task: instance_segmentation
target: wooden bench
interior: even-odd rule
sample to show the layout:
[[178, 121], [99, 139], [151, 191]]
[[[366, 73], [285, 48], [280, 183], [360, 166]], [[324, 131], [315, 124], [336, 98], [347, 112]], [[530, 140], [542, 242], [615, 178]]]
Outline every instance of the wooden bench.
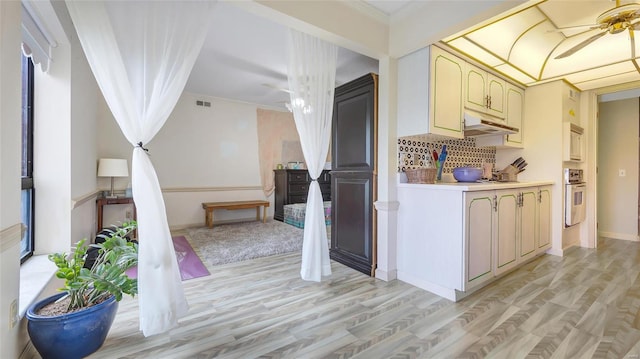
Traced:
[[206, 224], [209, 228], [213, 228], [213, 210], [218, 209], [234, 210], [243, 209], [256, 208], [256, 220], [260, 222], [260, 207], [263, 207], [263, 223], [266, 223], [267, 212], [267, 208], [271, 204], [267, 201], [261, 200], [251, 200], [247, 201], [218, 202], [212, 202], [202, 203], [202, 206], [205, 211], [205, 220]]

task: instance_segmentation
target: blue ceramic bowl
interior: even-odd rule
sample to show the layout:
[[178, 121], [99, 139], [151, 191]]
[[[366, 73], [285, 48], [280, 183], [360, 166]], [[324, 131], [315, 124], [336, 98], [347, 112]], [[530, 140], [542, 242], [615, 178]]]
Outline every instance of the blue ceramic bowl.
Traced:
[[457, 167], [453, 169], [453, 175], [455, 179], [459, 182], [475, 182], [481, 178], [482, 174], [482, 168], [466, 167]]

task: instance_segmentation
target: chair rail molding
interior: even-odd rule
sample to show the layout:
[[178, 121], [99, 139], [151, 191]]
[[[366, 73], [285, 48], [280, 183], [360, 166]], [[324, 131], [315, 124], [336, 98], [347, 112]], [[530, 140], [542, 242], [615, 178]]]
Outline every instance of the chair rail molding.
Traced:
[[227, 191], [237, 191], [258, 190], [262, 191], [262, 186], [227, 186], [223, 187], [177, 187], [163, 188], [162, 192], [166, 193], [181, 192], [204, 192]]
[[373, 203], [376, 209], [376, 210], [380, 211], [393, 212], [398, 210], [400, 203], [401, 202], [395, 201], [377, 201]]
[[11, 248], [19, 245], [24, 227], [22, 223], [18, 223], [7, 228], [0, 231], [0, 254]]

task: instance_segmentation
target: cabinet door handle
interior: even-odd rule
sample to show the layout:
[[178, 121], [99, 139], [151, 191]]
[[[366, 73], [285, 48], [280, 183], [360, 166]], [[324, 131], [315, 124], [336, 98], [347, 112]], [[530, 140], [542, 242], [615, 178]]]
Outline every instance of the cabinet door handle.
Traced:
[[494, 212], [497, 212], [497, 195], [494, 195], [493, 200], [493, 208]]

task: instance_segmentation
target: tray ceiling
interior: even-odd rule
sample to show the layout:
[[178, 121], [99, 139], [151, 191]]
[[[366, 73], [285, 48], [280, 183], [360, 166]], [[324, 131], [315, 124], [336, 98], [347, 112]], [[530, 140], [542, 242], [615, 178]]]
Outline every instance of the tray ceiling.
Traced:
[[[447, 38], [442, 41], [449, 46], [523, 84], [528, 85], [560, 79], [564, 79], [583, 91], [640, 80], [640, 74], [633, 61], [640, 52], [640, 39], [635, 39], [635, 51], [636, 57], [632, 57], [632, 51], [629, 31], [605, 34], [572, 55], [558, 59], [556, 57], [578, 44], [595, 35], [607, 30], [575, 26], [594, 25], [599, 15], [615, 7], [616, 3], [608, 0], [590, 1], [564, 0], [550, 0], [546, 1], [531, 1], [510, 12]], [[629, 4], [622, 1], [620, 5]]]

